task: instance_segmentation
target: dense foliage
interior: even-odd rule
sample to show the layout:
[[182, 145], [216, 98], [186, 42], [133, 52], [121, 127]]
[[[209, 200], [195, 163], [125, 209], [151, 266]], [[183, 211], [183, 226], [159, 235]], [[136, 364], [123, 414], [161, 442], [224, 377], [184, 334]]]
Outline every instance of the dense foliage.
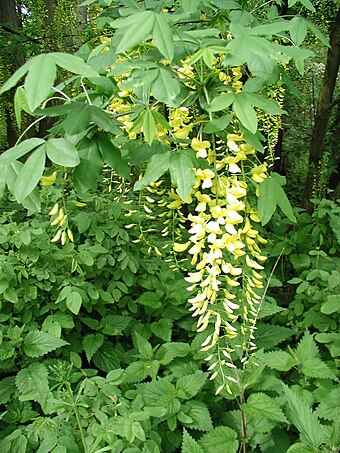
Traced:
[[[0, 89], [4, 93], [25, 79], [15, 92], [14, 109], [20, 136], [16, 144], [0, 156], [0, 188], [3, 195], [0, 223], [0, 356], [1, 452], [129, 452], [236, 453], [249, 451], [334, 452], [339, 449], [340, 397], [338, 383], [339, 329], [339, 209], [332, 201], [315, 199], [313, 212], [292, 208], [283, 189], [287, 179], [272, 171], [285, 91], [293, 89], [287, 68], [291, 63], [303, 75], [305, 59], [314, 54], [301, 46], [309, 30], [324, 43], [328, 42], [313, 22], [301, 16], [279, 17], [280, 1], [273, 5], [217, 0], [166, 2], [90, 1], [82, 5], [97, 4], [95, 28], [99, 37], [83, 45], [76, 55], [60, 52], [58, 47], [29, 59]], [[37, 126], [48, 119], [49, 131], [39, 135]], [[305, 8], [315, 11], [309, 0], [300, 0]]]

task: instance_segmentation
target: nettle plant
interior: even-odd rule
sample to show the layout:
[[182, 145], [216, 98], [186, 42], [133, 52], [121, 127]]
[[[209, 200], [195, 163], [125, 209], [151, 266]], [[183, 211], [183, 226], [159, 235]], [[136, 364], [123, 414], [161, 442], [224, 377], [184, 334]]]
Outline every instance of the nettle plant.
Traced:
[[[60, 187], [60, 196], [51, 206], [52, 241], [66, 247], [75, 240], [68, 209], [68, 185], [74, 185], [79, 208], [96, 186], [105, 165], [112, 192], [120, 189], [128, 204], [138, 197], [138, 207], [125, 213], [131, 220], [129, 227], [139, 232], [134, 241], [148, 244], [148, 250], [162, 256], [187, 272], [185, 279], [190, 285], [189, 311], [197, 321], [196, 327], [217, 394], [230, 395], [234, 384], [241, 385], [238, 371], [246, 367], [256, 349], [255, 331], [264, 289], [262, 270], [265, 259], [260, 247], [267, 242], [259, 233], [257, 225], [268, 223], [277, 206], [294, 222], [294, 214], [283, 190], [284, 178], [270, 171], [275, 135], [283, 111], [281, 105], [284, 90], [291, 82], [284, 69], [292, 62], [302, 74], [304, 62], [313, 53], [301, 47], [309, 29], [325, 42], [324, 37], [312, 23], [299, 16], [287, 19], [278, 15], [279, 2], [258, 7], [255, 3], [217, 0], [189, 1], [127, 2], [97, 1], [101, 9], [97, 25], [104, 29], [97, 47], [86, 44], [74, 55], [57, 52], [38, 55], [27, 62], [1, 87], [0, 94], [14, 87], [25, 76], [24, 84], [18, 87], [15, 96], [16, 117], [20, 128], [22, 112], [36, 118], [29, 128], [31, 133], [37, 123], [48, 118], [56, 118], [46, 137], [25, 138], [28, 131], [24, 130], [16, 145], [0, 156], [0, 187], [7, 187], [13, 198], [27, 208], [30, 215], [40, 209], [39, 185]], [[70, 289], [62, 289], [60, 297], [74, 313], [79, 310], [82, 299], [81, 292]], [[170, 239], [174, 252], [158, 248], [154, 238], [159, 234]], [[162, 230], [153, 228], [153, 221], [164, 218]], [[312, 10], [310, 1], [300, 0], [303, 5]], [[83, 5], [95, 3], [87, 0]]]

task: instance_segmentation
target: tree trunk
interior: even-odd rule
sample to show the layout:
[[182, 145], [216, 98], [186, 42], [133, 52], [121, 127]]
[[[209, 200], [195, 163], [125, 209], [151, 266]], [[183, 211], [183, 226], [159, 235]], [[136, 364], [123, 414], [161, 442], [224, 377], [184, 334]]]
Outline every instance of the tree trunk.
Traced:
[[333, 106], [333, 96], [340, 63], [340, 7], [331, 29], [330, 36], [330, 47], [328, 51], [321, 90], [320, 92], [310, 146], [309, 163], [309, 168], [305, 186], [303, 199], [302, 202], [305, 207], [310, 208], [310, 200], [312, 193], [314, 178], [316, 174], [316, 170], [323, 155], [323, 150], [325, 138], [331, 113]]

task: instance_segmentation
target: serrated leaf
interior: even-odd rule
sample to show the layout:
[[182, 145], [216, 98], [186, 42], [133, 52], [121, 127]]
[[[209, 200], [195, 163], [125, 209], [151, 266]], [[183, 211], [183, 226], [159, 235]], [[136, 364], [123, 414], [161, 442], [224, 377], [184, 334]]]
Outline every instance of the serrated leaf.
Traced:
[[334, 388], [331, 392], [324, 396], [324, 397], [317, 408], [315, 412], [317, 416], [322, 418], [326, 420], [332, 421], [339, 417], [340, 413], [340, 388]]
[[164, 407], [166, 410], [166, 414], [169, 416], [176, 414], [179, 410], [181, 406], [180, 401], [176, 397], [176, 390], [174, 385], [165, 379], [161, 378], [156, 381], [155, 380], [149, 383], [138, 384], [136, 388], [141, 392], [145, 402], [149, 406]]
[[262, 319], [272, 315], [276, 314], [285, 310], [285, 308], [278, 306], [272, 303], [267, 302], [265, 301], [262, 305], [259, 312], [258, 319]]
[[26, 77], [24, 86], [28, 105], [31, 111], [33, 111], [48, 97], [56, 77], [56, 67], [53, 58], [48, 54], [41, 54], [34, 57], [31, 61], [28, 73]]
[[30, 365], [30, 366], [19, 371], [15, 379], [16, 385], [21, 395], [20, 398], [23, 401], [32, 400], [40, 402], [49, 391], [48, 378], [48, 373], [47, 368], [43, 365], [39, 363], [34, 363]]
[[42, 175], [44, 171], [46, 158], [45, 145], [44, 143], [32, 153], [22, 167], [16, 179], [14, 187], [14, 195], [16, 199], [21, 204], [25, 198], [30, 195], [39, 182]]
[[24, 344], [23, 348], [26, 355], [30, 357], [40, 357], [63, 346], [68, 345], [69, 343], [52, 335], [39, 331], [30, 331], [26, 336], [24, 340]]
[[189, 156], [183, 153], [179, 152], [172, 155], [170, 159], [170, 174], [172, 183], [176, 186], [176, 191], [182, 200], [186, 202], [191, 192], [196, 180], [196, 177], [193, 168], [193, 163]]
[[317, 448], [322, 444], [327, 442], [328, 437], [325, 428], [320, 423], [315, 413], [311, 411], [310, 407], [297, 395], [287, 386], [283, 384], [283, 389], [287, 399], [290, 411], [290, 415], [293, 423], [299, 431], [301, 436], [301, 441], [312, 447]]
[[156, 42], [156, 46], [165, 58], [167, 58], [171, 62], [174, 56], [173, 32], [169, 24], [164, 17], [160, 14], [155, 14], [155, 20], [153, 30], [153, 36]]
[[160, 363], [156, 360], [148, 361], [139, 361], [131, 363], [126, 369], [126, 383], [135, 383], [144, 381], [149, 375], [153, 380], [156, 376], [159, 369]]
[[203, 449], [204, 453], [237, 453], [239, 444], [237, 438], [237, 433], [232, 429], [228, 427], [224, 426], [220, 426], [213, 429], [206, 434], [199, 440], [199, 444]]
[[103, 334], [112, 336], [117, 335], [121, 335], [123, 331], [127, 328], [130, 323], [132, 318], [128, 316], [118, 315], [109, 315], [102, 318], [100, 325], [100, 329]]
[[165, 343], [158, 349], [157, 354], [157, 358], [162, 365], [168, 365], [174, 358], [179, 357], [184, 357], [189, 354], [190, 350], [190, 345], [186, 343], [176, 342], [171, 343]]
[[296, 363], [293, 357], [288, 353], [284, 351], [274, 351], [263, 354], [261, 358], [264, 364], [273, 369], [280, 371], [289, 371]]
[[256, 418], [262, 416], [269, 420], [274, 420], [278, 422], [288, 423], [288, 422], [282, 410], [272, 398], [267, 395], [263, 393], [255, 393], [250, 395], [248, 399], [246, 404], [243, 405], [244, 410], [247, 414], [252, 416]]
[[76, 167], [80, 162], [79, 154], [76, 147], [68, 140], [63, 138], [56, 138], [54, 139], [49, 139], [46, 143], [46, 152], [49, 159], [55, 164], [65, 167]]
[[306, 360], [303, 362], [300, 368], [302, 373], [306, 376], [311, 377], [322, 379], [327, 379], [338, 380], [335, 374], [323, 361], [318, 358], [314, 357]]
[[320, 355], [316, 342], [314, 340], [312, 335], [307, 331], [306, 331], [300, 341], [296, 349], [296, 355], [301, 363], [303, 363], [307, 360], [313, 358], [318, 358]]
[[6, 404], [11, 398], [11, 397], [16, 390], [15, 382], [15, 378], [14, 376], [10, 376], [5, 378], [0, 381], [0, 404]]
[[181, 396], [180, 398], [189, 399], [195, 396], [205, 383], [207, 378], [206, 374], [199, 370], [193, 374], [186, 376], [184, 376], [178, 380], [176, 384], [176, 388]]
[[145, 173], [141, 180], [137, 181], [134, 186], [134, 190], [140, 190], [148, 185], [152, 182], [157, 181], [169, 168], [171, 151], [167, 151], [161, 154], [156, 154], [151, 157], [150, 161], [147, 166]]
[[190, 418], [190, 422], [185, 423], [189, 428], [201, 431], [210, 431], [213, 427], [211, 417], [208, 409], [206, 405], [199, 401], [191, 401], [182, 406], [181, 410]]
[[171, 318], [163, 318], [156, 322], [150, 324], [150, 328], [153, 334], [159, 338], [166, 342], [170, 342], [171, 340], [171, 335], [172, 331], [173, 321]]
[[258, 349], [264, 348], [265, 349], [269, 349], [292, 336], [295, 333], [292, 329], [281, 326], [265, 324], [258, 323], [258, 328], [256, 332], [256, 338]]
[[[121, 53], [135, 46], [135, 45], [148, 38], [148, 37], [152, 32], [154, 27], [155, 19], [155, 13], [152, 11], [143, 11], [137, 13], [132, 16], [128, 17], [129, 22], [124, 22], [124, 24], [128, 24], [125, 32], [123, 36], [121, 36], [121, 40], [116, 50], [117, 53]], [[124, 18], [120, 23], [123, 24]]]
[[105, 338], [103, 334], [99, 333], [100, 334], [92, 334], [86, 335], [83, 339], [82, 344], [88, 361], [90, 362], [93, 356], [97, 351], [103, 344], [104, 342], [104, 338]]
[[183, 432], [183, 439], [181, 449], [181, 453], [205, 453], [196, 441], [192, 438], [188, 432], [184, 429]]
[[80, 309], [82, 304], [82, 298], [80, 294], [78, 292], [74, 291], [67, 295], [66, 300], [66, 305], [69, 310], [76, 315], [78, 315]]
[[318, 451], [316, 450], [311, 450], [311, 449], [310, 445], [303, 443], [296, 443], [292, 445], [291, 445], [287, 451], [287, 453], [315, 453]]

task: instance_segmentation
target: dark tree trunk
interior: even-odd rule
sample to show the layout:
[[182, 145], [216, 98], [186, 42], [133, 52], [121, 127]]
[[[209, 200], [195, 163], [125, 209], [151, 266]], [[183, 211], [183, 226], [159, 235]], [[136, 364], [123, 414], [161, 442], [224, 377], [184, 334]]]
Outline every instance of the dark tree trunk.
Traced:
[[340, 63], [340, 9], [339, 9], [335, 20], [332, 26], [330, 34], [330, 47], [328, 51], [321, 90], [317, 107], [310, 147], [309, 162], [309, 169], [306, 181], [302, 203], [306, 208], [310, 207], [310, 199], [312, 195], [313, 183], [317, 168], [322, 157], [325, 138], [332, 109], [334, 105], [333, 100], [334, 91]]

